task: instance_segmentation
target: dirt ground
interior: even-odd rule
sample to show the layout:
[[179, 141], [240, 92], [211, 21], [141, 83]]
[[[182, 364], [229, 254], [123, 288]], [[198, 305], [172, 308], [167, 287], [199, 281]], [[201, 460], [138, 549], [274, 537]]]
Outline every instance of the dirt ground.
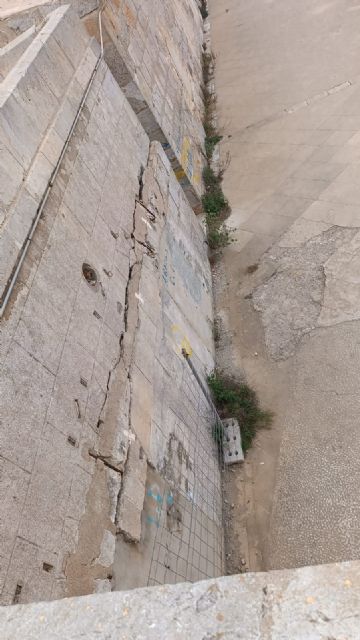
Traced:
[[[226, 571], [230, 574], [248, 571], [264, 571], [267, 565], [266, 548], [273, 494], [275, 485], [277, 461], [281, 439], [282, 427], [281, 413], [288, 391], [286, 387], [288, 365], [283, 365], [280, 372], [267, 362], [262, 328], [258, 315], [252, 308], [251, 301], [245, 298], [247, 289], [256, 275], [248, 276], [247, 269], [248, 265], [246, 259], [242, 270], [226, 251], [219, 263], [215, 263], [213, 271], [215, 291], [216, 311], [220, 326], [217, 354], [217, 363], [219, 368], [241, 377], [245, 374], [248, 383], [256, 389], [263, 406], [275, 414], [271, 428], [259, 431], [251, 448], [247, 453], [244, 462], [226, 468], [223, 477]], [[228, 301], [228, 286], [224, 286], [224, 273], [230, 279], [234, 277], [244, 294], [237, 299], [236, 311]], [[240, 352], [243, 359], [238, 360]], [[236, 275], [231, 272], [235, 267]], [[234, 344], [239, 345], [235, 350]]]
[[358, 45], [360, 10], [357, 0], [274, 2], [270, 0], [209, 0], [212, 44], [216, 59], [215, 75], [222, 157], [230, 156], [230, 164], [225, 173], [223, 187], [233, 210], [227, 223], [232, 229], [232, 243], [225, 248], [222, 260], [214, 265], [216, 312], [219, 324], [218, 367], [244, 377], [257, 392], [263, 407], [275, 413], [272, 429], [260, 432], [244, 464], [224, 475], [228, 571], [276, 569], [356, 559], [360, 552], [359, 458], [358, 417], [360, 409], [360, 233], [360, 95]]

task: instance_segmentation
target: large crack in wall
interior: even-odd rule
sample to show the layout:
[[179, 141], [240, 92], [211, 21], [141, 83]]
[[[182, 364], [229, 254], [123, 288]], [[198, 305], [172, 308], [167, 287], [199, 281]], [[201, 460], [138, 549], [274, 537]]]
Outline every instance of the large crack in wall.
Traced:
[[[139, 176], [139, 192], [134, 204], [132, 229], [130, 235], [131, 242], [123, 318], [124, 331], [120, 335], [118, 356], [115, 364], [109, 372], [106, 394], [99, 415], [98, 422], [100, 437], [97, 447], [88, 452], [96, 461], [95, 471], [87, 496], [87, 504], [80, 526], [77, 550], [67, 559], [65, 571], [68, 595], [77, 595], [94, 591], [94, 586], [101, 590], [110, 590], [112, 577], [111, 568], [114, 558], [116, 534], [123, 533], [128, 540], [138, 541], [141, 533], [140, 517], [142, 504], [138, 505], [138, 514], [128, 513], [131, 508], [124, 495], [124, 483], [128, 478], [127, 467], [129, 459], [136, 465], [136, 458], [142, 461], [141, 468], [146, 474], [146, 460], [131, 425], [131, 412], [132, 390], [131, 370], [134, 359], [134, 346], [139, 323], [139, 298], [138, 294], [143, 255], [147, 252], [146, 236], [147, 228], [145, 216], [149, 217], [148, 211], [140, 204], [143, 187], [143, 168]], [[108, 540], [107, 566], [100, 564], [104, 545]], [[130, 455], [130, 450], [136, 450], [137, 455]], [[135, 466], [135, 473], [139, 469]]]

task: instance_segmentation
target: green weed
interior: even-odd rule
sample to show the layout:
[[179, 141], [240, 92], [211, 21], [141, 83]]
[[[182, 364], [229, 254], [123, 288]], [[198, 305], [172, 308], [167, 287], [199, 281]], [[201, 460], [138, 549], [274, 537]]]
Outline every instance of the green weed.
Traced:
[[215, 404], [219, 412], [221, 418], [235, 417], [239, 422], [241, 433], [243, 449], [245, 453], [249, 449], [258, 429], [263, 428], [269, 428], [273, 420], [273, 413], [261, 409], [256, 392], [246, 384], [235, 380], [222, 374], [216, 370], [208, 376], [208, 384], [211, 390]]
[[208, 160], [211, 160], [215, 148], [217, 144], [221, 141], [222, 137], [222, 136], [217, 134], [215, 135], [206, 136], [205, 141], [205, 150]]

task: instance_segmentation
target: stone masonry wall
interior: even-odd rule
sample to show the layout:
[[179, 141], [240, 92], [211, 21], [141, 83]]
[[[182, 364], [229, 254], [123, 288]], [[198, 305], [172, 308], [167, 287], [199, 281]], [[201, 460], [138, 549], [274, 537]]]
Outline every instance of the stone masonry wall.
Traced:
[[[0, 120], [5, 142], [0, 155], [0, 189], [3, 217], [0, 227], [2, 291], [6, 288], [46, 190], [51, 189], [0, 324], [1, 389], [0, 394], [0, 603], [7, 604], [124, 588], [133, 580], [134, 586], [215, 576], [222, 572], [221, 504], [219, 500], [220, 476], [211, 431], [211, 417], [181, 351], [185, 348], [202, 377], [213, 365], [211, 280], [204, 234], [159, 142], [151, 143], [134, 112], [100, 54], [99, 46], [87, 35], [71, 8], [65, 5], [53, 10], [0, 85], [3, 99]], [[93, 73], [94, 79], [55, 178], [53, 172]], [[160, 496], [163, 508], [153, 513]]]

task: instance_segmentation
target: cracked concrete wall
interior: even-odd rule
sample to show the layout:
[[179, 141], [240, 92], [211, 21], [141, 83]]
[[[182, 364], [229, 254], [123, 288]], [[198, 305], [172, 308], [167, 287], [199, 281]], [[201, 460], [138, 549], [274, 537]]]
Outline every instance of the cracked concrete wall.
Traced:
[[[211, 278], [204, 233], [159, 141], [152, 144], [104, 60], [98, 63], [99, 45], [88, 35], [71, 8], [62, 6], [49, 13], [32, 42], [6, 76], [1, 124], [6, 134], [1, 166], [1, 191], [5, 213], [1, 228], [3, 292], [49, 184], [51, 188], [1, 323], [0, 544], [0, 603], [7, 604], [83, 594], [126, 586], [126, 576], [118, 571], [114, 583], [113, 566], [119, 545], [144, 547], [144, 503], [151, 473], [176, 497], [176, 510], [184, 509], [184, 536], [196, 533], [189, 520], [190, 510], [197, 509], [206, 526], [205, 567], [198, 551], [177, 579], [217, 576], [222, 570], [221, 504], [207, 504], [206, 472], [211, 471], [213, 483], [221, 484], [208, 417], [201, 415], [199, 401], [172, 381], [182, 379], [189, 368], [181, 352], [185, 347], [202, 377], [213, 365]], [[194, 440], [199, 419], [205, 430], [202, 461], [196, 459]], [[93, 72], [94, 79], [63, 157], [62, 150]], [[188, 491], [196, 470], [206, 478], [196, 493]], [[182, 424], [182, 435], [177, 434], [176, 452], [171, 450], [175, 432], [174, 411]], [[171, 476], [168, 469], [181, 458], [186, 463]], [[60, 156], [62, 161], [56, 178], [50, 177]], [[148, 574], [140, 575], [138, 584], [147, 584]], [[172, 581], [164, 572], [159, 581]], [[192, 419], [182, 415], [184, 405]]]
[[[115, 582], [116, 588], [197, 579], [222, 574], [222, 531], [220, 491], [220, 476], [216, 449], [211, 434], [212, 416], [203, 414], [202, 393], [189, 375], [189, 367], [182, 354], [185, 347], [202, 378], [214, 367], [213, 324], [211, 277], [204, 232], [198, 220], [194, 215], [159, 143], [152, 143], [148, 164], [144, 173], [141, 200], [137, 207], [138, 219], [146, 231], [145, 243], [135, 232], [135, 239], [144, 248], [138, 293], [137, 328], [131, 372], [131, 401], [130, 424], [143, 449], [150, 469], [146, 475], [139, 469], [144, 465], [139, 460], [130, 477], [125, 478], [131, 488], [124, 486], [120, 501]], [[171, 504], [174, 517], [182, 525], [173, 524], [166, 507]], [[162, 532], [162, 545], [158, 539], [158, 531]], [[166, 544], [166, 558], [160, 555]], [[179, 544], [184, 553], [179, 560]], [[126, 564], [126, 558], [131, 558], [131, 565]]]
[[[109, 573], [108, 561], [115, 530], [111, 515], [115, 508], [110, 501], [118, 488], [119, 468], [126, 454], [126, 447], [121, 440], [121, 414], [116, 413], [106, 432], [102, 416], [113, 369], [118, 362], [126, 319], [126, 299], [131, 259], [134, 203], [139, 189], [139, 174], [147, 161], [149, 141], [106, 65], [102, 62], [97, 72], [46, 205], [1, 324], [1, 528], [1, 603], [54, 598], [71, 591], [74, 583], [85, 591], [101, 588]], [[94, 287], [84, 279], [82, 263], [89, 263], [98, 276]], [[84, 558], [91, 564], [91, 584], [78, 578]], [[12, 118], [9, 136], [14, 151], [16, 129], [23, 126], [23, 120]], [[41, 100], [49, 86], [41, 77], [32, 90]], [[68, 107], [62, 115], [63, 132], [71, 119], [73, 102], [64, 101]], [[106, 459], [113, 443], [113, 431], [119, 433], [115, 456]], [[86, 82], [94, 68], [96, 57], [95, 53], [86, 66]], [[30, 134], [41, 142], [38, 130], [33, 127]], [[90, 525], [83, 538], [82, 519]], [[52, 161], [60, 147], [51, 145]], [[6, 186], [7, 174], [2, 173], [2, 185]], [[56, 81], [65, 82], [64, 76], [57, 74]], [[79, 59], [81, 39], [75, 53]], [[25, 138], [22, 149], [29, 153]], [[84, 31], [84, 42], [92, 42]], [[113, 494], [107, 489], [110, 484], [115, 487]], [[80, 557], [75, 553], [80, 546]]]

